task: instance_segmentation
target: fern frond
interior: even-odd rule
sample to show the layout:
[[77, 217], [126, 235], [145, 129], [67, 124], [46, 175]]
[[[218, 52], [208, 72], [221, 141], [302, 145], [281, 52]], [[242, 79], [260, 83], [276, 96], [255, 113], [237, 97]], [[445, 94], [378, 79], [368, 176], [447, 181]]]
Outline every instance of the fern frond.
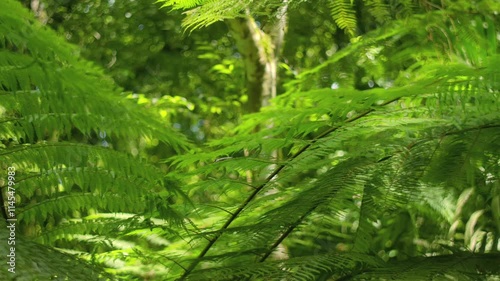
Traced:
[[396, 18], [401, 19], [399, 18], [404, 18], [408, 17], [414, 13], [415, 7], [416, 6], [413, 0], [401, 0], [394, 3], [394, 11], [395, 9]]
[[486, 254], [458, 253], [453, 255], [448, 255], [428, 257], [419, 257], [400, 262], [389, 263], [387, 266], [370, 270], [350, 278], [345, 278], [341, 280], [383, 280], [387, 278], [401, 280], [422, 280], [425, 278], [443, 278], [455, 280], [478, 280], [481, 276], [496, 275], [500, 274], [497, 264], [500, 257], [497, 253]]
[[[54, 279], [58, 279], [62, 280], [67, 279], [82, 281], [91, 279], [94, 280], [111, 280], [113, 277], [106, 273], [102, 267], [90, 264], [82, 260], [77, 259], [72, 255], [66, 254], [49, 247], [34, 242], [17, 235], [15, 242], [15, 274], [4, 269], [0, 273], [1, 280], [33, 280], [34, 277], [47, 280]], [[0, 232], [3, 237], [9, 237], [9, 230], [2, 219]], [[10, 254], [3, 251], [8, 249], [3, 247], [2, 254]]]
[[228, 19], [242, 18], [251, 15], [263, 15], [269, 17], [274, 16], [282, 5], [287, 5], [286, 2], [273, 0], [254, 1], [248, 0], [237, 1], [217, 0], [183, 0], [179, 1], [165, 0], [158, 0], [159, 3], [163, 3], [162, 7], [170, 7], [173, 9], [177, 9], [186, 10], [184, 12], [186, 16], [183, 21], [183, 25], [186, 30], [193, 30], [205, 27], [220, 21]]
[[338, 27], [346, 31], [350, 36], [354, 37], [357, 33], [357, 20], [352, 2], [353, 1], [347, 0], [341, 0], [337, 1], [333, 0], [329, 0], [328, 5], [331, 11], [331, 15]]
[[[165, 143], [176, 152], [190, 147], [185, 137], [151, 115], [137, 109], [101, 70], [81, 59], [76, 48], [57, 36], [55, 32], [39, 24], [19, 2], [9, 0], [0, 2], [0, 162], [16, 169], [16, 210], [18, 234], [16, 249], [22, 257], [16, 265], [18, 271], [15, 275], [5, 276], [3, 271], [0, 279], [11, 280], [55, 279], [98, 280], [103, 276], [99, 271], [86, 266], [79, 265], [75, 258], [49, 250], [39, 244], [28, 242], [26, 236], [48, 245], [69, 245], [79, 239], [84, 252], [94, 252], [102, 241], [110, 238], [112, 233], [124, 225], [128, 225], [130, 231], [154, 227], [163, 228], [168, 233], [174, 225], [182, 224], [183, 216], [169, 202], [173, 196], [184, 196], [172, 180], [157, 167], [138, 157], [131, 156], [127, 149], [119, 148], [114, 151], [104, 139], [114, 144], [120, 144], [128, 141], [155, 140]], [[141, 219], [134, 220], [123, 218], [113, 220], [104, 225], [99, 221], [92, 221], [86, 217], [99, 212], [128, 212]], [[3, 200], [7, 192], [7, 183], [3, 179], [0, 183]], [[163, 219], [162, 223], [153, 222], [153, 218]], [[73, 219], [79, 223], [68, 224], [64, 223]], [[25, 249], [26, 244], [32, 247], [31, 251]], [[54, 236], [43, 236], [51, 232]], [[46, 263], [52, 259], [52, 266]], [[125, 243], [116, 239], [116, 243]]]
[[379, 24], [381, 24], [385, 23], [389, 20], [390, 16], [388, 5], [385, 2], [385, 0], [366, 0], [365, 3], [368, 9], [368, 11], [376, 20]]
[[242, 280], [250, 278], [270, 280], [315, 280], [315, 276], [321, 273], [327, 272], [331, 273], [333, 271], [346, 273], [350, 272], [349, 268], [372, 266], [377, 266], [381, 261], [366, 255], [358, 254], [339, 254], [332, 253], [321, 255], [299, 257], [280, 261], [274, 261], [263, 264], [248, 264], [224, 268], [218, 268], [194, 271], [189, 280], [233, 280], [237, 279]]
[[[229, 241], [251, 242], [238, 251], [254, 249], [244, 255], [234, 256], [239, 249], [217, 256], [226, 260], [247, 260], [259, 255], [262, 263], [282, 243], [303, 225], [316, 212], [324, 208], [333, 213], [340, 213], [345, 208], [351, 208], [347, 203], [348, 194], [361, 196], [356, 238], [351, 243], [354, 250], [367, 253], [374, 241], [376, 218], [388, 212], [395, 212], [407, 204], [418, 202], [422, 197], [426, 178], [430, 170], [440, 170], [429, 165], [441, 152], [436, 152], [444, 139], [453, 142], [461, 138], [468, 142], [475, 133], [482, 132], [486, 140], [492, 138], [484, 129], [495, 135], [499, 134], [495, 130], [500, 124], [497, 113], [486, 118], [480, 112], [490, 112], [492, 94], [480, 95], [491, 92], [485, 88], [496, 80], [497, 71], [490, 72], [496, 62], [496, 57], [491, 59], [491, 66], [483, 69], [475, 69], [461, 64], [442, 66], [429, 65], [421, 70], [423, 82], [413, 84], [395, 89], [367, 91], [344, 95], [333, 95], [333, 91], [290, 94], [283, 98], [283, 105], [290, 108], [285, 118], [272, 118], [278, 128], [262, 129], [266, 137], [259, 140], [263, 151], [267, 151], [266, 146], [288, 131], [291, 148], [296, 153], [256, 187], [237, 210], [229, 209], [230, 219], [224, 224], [214, 224], [215, 230], [209, 231], [209, 243], [186, 271], [184, 277], [201, 262], [211, 261], [211, 256], [205, 254], [212, 248], [220, 253]], [[301, 123], [315, 113], [306, 106], [313, 107], [330, 118], [319, 121], [323, 127], [334, 125], [322, 133], [309, 131], [317, 136], [302, 147], [291, 140], [302, 138], [305, 127], [296, 127], [291, 130], [280, 128], [280, 124], [292, 121]], [[245, 136], [236, 135], [232, 138], [217, 142], [216, 148], [220, 146], [225, 148], [206, 153], [211, 157], [240, 151], [246, 145], [257, 147]], [[251, 163], [252, 159], [241, 157], [236, 161], [223, 160], [224, 164], [216, 163], [208, 166], [220, 167], [229, 170], [233, 167], [245, 167], [245, 162]], [[482, 101], [464, 108], [456, 99], [463, 100], [464, 91]], [[348, 112], [338, 108], [345, 97], [358, 114], [350, 118], [344, 117]], [[316, 179], [302, 176], [308, 172], [325, 169], [324, 174]], [[459, 127], [451, 116], [457, 116], [458, 111], [469, 117], [461, 120]], [[265, 188], [276, 188], [279, 193], [266, 195], [258, 192]], [[267, 120], [273, 115], [265, 111], [252, 117]], [[354, 176], [345, 166], [348, 159], [353, 161]], [[489, 77], [483, 86], [476, 84], [477, 77]], [[421, 107], [422, 96], [433, 106]], [[241, 133], [252, 129], [244, 124], [237, 131]], [[294, 111], [295, 101], [301, 101], [302, 109]], [[377, 106], [382, 96], [396, 100], [390, 100]], [[357, 144], [362, 136], [365, 146], [361, 149]], [[433, 112], [436, 108], [446, 109], [437, 115]], [[341, 193], [343, 201], [334, 197]], [[262, 248], [269, 244], [267, 251], [263, 253]], [[363, 165], [361, 159], [368, 161], [369, 165]], [[333, 156], [339, 151], [343, 152], [338, 157]], [[454, 152], [462, 149], [450, 147]], [[257, 220], [255, 224], [244, 223]], [[228, 187], [236, 185], [228, 182]], [[381, 147], [381, 138], [385, 143]], [[270, 226], [271, 220], [276, 226]]]
[[[20, 221], [30, 221], [37, 220], [44, 221], [49, 216], [56, 214], [63, 215], [75, 210], [86, 211], [93, 208], [115, 212], [125, 211], [142, 213], [147, 211], [152, 214], [158, 211], [157, 205], [150, 205], [152, 192], [164, 200], [172, 194], [168, 190], [174, 190], [178, 187], [166, 185], [162, 174], [156, 167], [127, 155], [110, 149], [79, 144], [65, 143], [55, 143], [43, 145], [30, 145], [16, 150], [0, 153], [0, 158], [23, 170], [32, 171], [28, 173], [19, 172], [17, 186], [20, 197], [18, 214]], [[175, 221], [179, 219], [178, 215], [163, 208], [162, 217], [171, 219]]]
[[[132, 109], [131, 104], [121, 97], [109, 78], [106, 78], [100, 70], [88, 63], [81, 61], [75, 48], [56, 36], [54, 32], [34, 23], [30, 25], [23, 19], [29, 19], [32, 15], [18, 7], [16, 3], [11, 1], [4, 1], [0, 18], [2, 24], [0, 28], [0, 80], [2, 101], [0, 105], [7, 110], [0, 117], [0, 121], [5, 127], [1, 139], [15, 138], [24, 142], [34, 142], [49, 138], [49, 132], [59, 132], [62, 138], [75, 128], [85, 136], [103, 131], [112, 137], [122, 138], [129, 137], [155, 137], [169, 144], [176, 149], [186, 148], [186, 138], [140, 111]], [[4, 11], [19, 10], [19, 15]], [[123, 119], [118, 122], [115, 117], [120, 115]]]
[[158, 0], [157, 3], [163, 3], [161, 7], [170, 7], [175, 10], [186, 9], [188, 9], [196, 7], [201, 5], [208, 1], [204, 0], [179, 0], [181, 1], [173, 0]]

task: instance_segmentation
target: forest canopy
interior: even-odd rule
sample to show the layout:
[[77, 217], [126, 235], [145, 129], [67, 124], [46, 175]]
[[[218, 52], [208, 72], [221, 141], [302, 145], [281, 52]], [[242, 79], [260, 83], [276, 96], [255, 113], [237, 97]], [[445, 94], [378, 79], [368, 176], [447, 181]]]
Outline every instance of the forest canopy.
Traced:
[[468, 1], [418, 0], [262, 0], [188, 0], [128, 1], [0, 0], [0, 147], [2, 218], [0, 222], [1, 280], [340, 280], [500, 280], [500, 107], [499, 2], [495, 0]]

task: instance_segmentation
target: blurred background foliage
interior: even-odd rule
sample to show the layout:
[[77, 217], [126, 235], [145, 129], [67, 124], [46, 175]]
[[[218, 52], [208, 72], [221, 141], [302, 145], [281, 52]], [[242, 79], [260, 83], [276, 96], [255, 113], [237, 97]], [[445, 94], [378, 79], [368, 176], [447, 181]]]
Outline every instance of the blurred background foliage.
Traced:
[[[181, 26], [183, 16], [180, 10], [170, 11], [148, 1], [80, 1], [58, 0], [32, 1], [24, 0], [25, 6], [35, 9], [40, 19], [72, 43], [80, 45], [82, 56], [104, 67], [105, 71], [125, 90], [134, 94], [130, 96], [143, 106], [159, 112], [166, 121], [170, 121], [193, 140], [202, 143], [211, 137], [220, 137], [238, 121], [241, 115], [241, 104], [245, 102], [243, 71], [239, 54], [224, 23], [219, 22], [202, 29], [186, 30]], [[285, 84], [303, 71], [324, 62], [336, 52], [350, 44], [356, 37], [379, 27], [386, 19], [395, 18], [432, 9], [431, 3], [394, 3], [389, 8], [390, 14], [372, 15], [361, 0], [355, 5], [357, 21], [341, 28], [332, 17], [331, 5], [320, 1], [305, 2], [301, 1], [292, 2], [293, 6], [288, 15], [289, 21], [283, 54], [280, 60], [278, 93], [283, 93]], [[401, 66], [388, 66], [388, 56], [381, 47], [367, 51], [367, 57], [352, 58], [324, 68], [302, 85], [303, 89], [318, 87], [341, 87], [365, 89], [390, 85]], [[259, 25], [264, 25], [268, 19], [263, 11], [256, 19]], [[169, 106], [175, 106], [176, 110], [166, 110]]]
[[[207, 137], [223, 135], [223, 128], [238, 120], [241, 103], [241, 79], [232, 78], [244, 75], [238, 72], [237, 55], [228, 37], [226, 27], [221, 23], [210, 27], [206, 30], [196, 31], [189, 34], [184, 31], [180, 24], [182, 17], [180, 11], [171, 13], [150, 1], [76, 1], [57, 0], [53, 1], [36, 1], [40, 19], [72, 43], [81, 47], [82, 56], [101, 65], [124, 91], [132, 93], [129, 98], [136, 99], [138, 104], [150, 110], [157, 111], [164, 120], [171, 123], [196, 142], [204, 142]], [[24, 1], [25, 7], [32, 7], [34, 1]]]

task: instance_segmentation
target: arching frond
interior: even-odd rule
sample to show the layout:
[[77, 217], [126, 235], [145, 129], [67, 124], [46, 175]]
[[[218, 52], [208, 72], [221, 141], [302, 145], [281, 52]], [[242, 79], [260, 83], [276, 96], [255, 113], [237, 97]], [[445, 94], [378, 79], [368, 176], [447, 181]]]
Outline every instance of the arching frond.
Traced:
[[[388, 6], [385, 2], [385, 0], [368, 0], [364, 3], [366, 4], [368, 8], [368, 12], [375, 18], [378, 23], [383, 24], [390, 20], [390, 15]], [[403, 5], [405, 4], [404, 2]]]
[[[125, 212], [143, 215], [143, 219], [127, 223], [144, 228], [151, 226], [142, 222], [153, 217], [167, 221], [166, 229], [182, 221], [182, 217], [168, 202], [169, 198], [181, 194], [177, 186], [167, 179], [165, 172], [123, 148], [110, 147], [126, 141], [135, 142], [153, 139], [163, 143], [174, 151], [182, 151], [189, 147], [185, 137], [151, 115], [134, 108], [130, 102], [101, 70], [80, 58], [77, 49], [67, 43], [53, 31], [38, 24], [31, 14], [18, 2], [9, 0], [0, 2], [0, 160], [3, 170], [13, 173], [9, 184], [3, 175], [0, 181], [2, 205], [7, 209], [7, 197], [16, 209], [4, 214], [3, 219], [16, 219], [18, 261], [16, 274], [7, 275], [2, 271], [2, 280], [66, 279], [85, 280], [99, 280], [101, 273], [70, 259], [70, 255], [65, 255], [27, 240], [44, 236], [45, 231], [62, 226], [70, 219], [80, 220], [79, 226], [64, 234], [73, 237], [95, 234], [107, 235], [116, 229], [108, 228], [97, 233], [98, 227], [89, 227], [87, 216], [100, 212], [108, 213]], [[53, 246], [61, 241], [57, 235], [37, 241]], [[127, 218], [116, 218], [115, 224], [126, 224]], [[86, 250], [97, 248], [90, 245]]]
[[[86, 262], [75, 260], [74, 256], [34, 242], [18, 236], [15, 239], [15, 244], [10, 245], [16, 250], [10, 253], [10, 247], [2, 247], [2, 256], [13, 255], [13, 272], [6, 269], [0, 272], [0, 278], [3, 280], [31, 280], [35, 279], [52, 280], [78, 280], [82, 281], [91, 279], [94, 280], [110, 280], [112, 277], [104, 272], [103, 268], [96, 265], [92, 265]], [[10, 237], [9, 230], [6, 223], [2, 220], [0, 234], [4, 237]], [[10, 257], [5, 259], [9, 262]]]
[[[442, 224], [450, 223], [453, 203], [438, 206], [428, 197], [435, 190], [463, 190], [472, 179], [470, 175], [478, 172], [478, 163], [498, 163], [498, 146], [494, 144], [499, 137], [500, 120], [498, 102], [498, 55], [484, 56], [480, 67], [470, 65], [458, 59], [445, 65], [441, 63], [425, 63], [410, 71], [405, 82], [389, 88], [360, 91], [347, 89], [331, 90], [291, 91], [273, 100], [275, 106], [251, 115], [232, 132], [234, 136], [210, 142], [208, 151], [195, 157], [187, 155], [174, 158], [174, 162], [183, 168], [199, 162], [201, 173], [207, 177], [206, 185], [199, 182], [193, 185], [193, 191], [205, 187], [216, 193], [232, 194], [232, 201], [218, 202], [216, 198], [208, 204], [219, 207], [210, 213], [215, 217], [227, 217], [224, 222], [218, 221], [203, 230], [196, 230], [195, 239], [200, 255], [182, 261], [187, 266], [181, 278], [198, 278], [204, 274], [214, 274], [215, 278], [247, 278], [265, 276], [295, 280], [315, 280], [320, 276], [333, 276], [339, 280], [355, 280], [372, 272], [398, 272], [389, 262], [367, 269], [336, 270], [329, 266], [320, 270], [313, 265], [315, 272], [288, 270], [286, 262], [293, 259], [277, 260], [279, 245], [290, 243], [296, 247], [301, 244], [314, 245], [318, 238], [304, 229], [313, 223], [322, 239], [331, 243], [329, 250], [341, 248], [345, 251], [370, 255], [377, 243], [405, 243], [406, 257], [417, 256], [419, 249], [434, 251], [434, 246], [419, 246], [411, 243], [420, 230], [408, 221], [420, 216], [414, 209], [433, 207], [427, 212], [440, 214]], [[331, 57], [331, 63], [365, 50], [369, 44], [393, 39], [413, 30], [397, 23], [385, 27], [383, 33], [373, 33], [373, 39], [358, 42]], [[245, 171], [263, 171], [270, 164], [276, 168], [269, 173], [259, 174], [252, 183], [244, 175]], [[445, 238], [445, 227], [435, 227], [431, 234]], [[283, 158], [269, 159], [270, 152], [282, 148]], [[467, 280], [468, 273], [449, 271], [450, 275]], [[438, 271], [416, 272], [413, 276], [418, 279]], [[274, 126], [261, 129], [255, 134], [255, 126], [272, 122]], [[237, 264], [247, 263], [248, 274]], [[307, 79], [316, 69], [297, 79]], [[382, 253], [382, 259], [390, 259], [390, 254]], [[273, 272], [267, 265], [277, 262]], [[402, 280], [411, 280], [412, 276], [406, 274]], [[494, 271], [490, 266], [482, 274]], [[246, 156], [241, 152], [246, 149], [251, 153]], [[334, 219], [317, 219], [334, 215]], [[415, 18], [416, 23], [426, 19]], [[236, 199], [245, 193], [240, 202]]]
[[332, 16], [339, 28], [344, 30], [351, 36], [355, 36], [357, 32], [357, 22], [356, 13], [353, 6], [352, 1], [348, 0], [344, 0], [336, 1], [332, 0], [327, 2], [328, 3]]

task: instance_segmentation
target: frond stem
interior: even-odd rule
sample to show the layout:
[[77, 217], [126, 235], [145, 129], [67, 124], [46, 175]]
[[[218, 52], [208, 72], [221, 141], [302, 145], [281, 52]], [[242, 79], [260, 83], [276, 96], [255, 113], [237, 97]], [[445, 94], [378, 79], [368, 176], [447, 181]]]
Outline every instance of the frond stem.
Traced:
[[[301, 222], [315, 210], [317, 206], [314, 206], [308, 210], [299, 218], [292, 224], [286, 229], [272, 245], [264, 255], [260, 258], [258, 262], [264, 262], [272, 253], [275, 249], [277, 247], [286, 239]], [[496, 128], [500, 127], [500, 124], [488, 124], [469, 128], [455, 131], [451, 131], [443, 134], [441, 137], [444, 137], [458, 134], [473, 131], [492, 128]], [[375, 162], [378, 163], [391, 159], [394, 155], [389, 155]], [[352, 276], [347, 275], [336, 281], [344, 281], [351, 280]], [[411, 148], [419, 144], [410, 144], [407, 148]], [[332, 128], [327, 131], [334, 131]], [[294, 155], [293, 159], [299, 155]], [[383, 105], [388, 104], [387, 102]], [[314, 139], [317, 140], [318, 138]], [[310, 146], [310, 144], [307, 145]]]
[[[200, 262], [217, 241], [222, 234], [247, 206], [272, 180], [275, 177], [284, 169], [286, 165], [281, 164], [270, 174], [266, 178], [263, 183], [258, 186], [230, 217], [220, 229], [216, 235], [209, 242], [194, 261], [190, 265], [181, 277], [177, 281], [184, 281]], [[316, 137], [308, 144], [303, 147], [293, 155], [290, 159], [291, 160], [295, 159], [307, 150], [319, 140], [340, 129], [343, 125], [340, 125], [332, 127]], [[376, 109], [372, 108], [346, 120], [345, 124], [351, 123], [360, 119], [375, 111]], [[381, 107], [390, 104], [400, 99], [401, 98], [397, 97], [381, 104], [378, 106]], [[308, 216], [309, 212], [303, 216]], [[291, 228], [290, 232], [294, 230]]]

